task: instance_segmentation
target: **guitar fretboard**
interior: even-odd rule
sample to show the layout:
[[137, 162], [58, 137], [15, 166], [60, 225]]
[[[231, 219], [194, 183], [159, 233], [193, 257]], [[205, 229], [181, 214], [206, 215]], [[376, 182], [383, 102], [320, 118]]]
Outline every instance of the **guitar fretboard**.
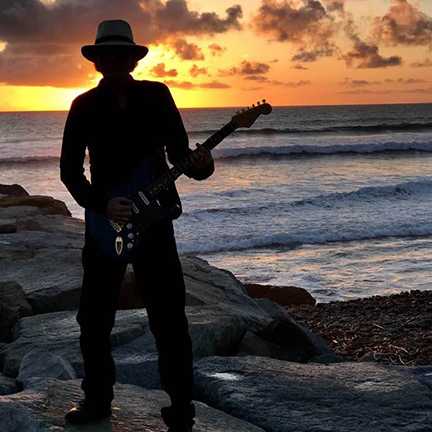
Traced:
[[[187, 157], [178, 162], [163, 175], [145, 189], [144, 193], [148, 198], [153, 199], [157, 197], [162, 191], [167, 189], [173, 182], [190, 168], [192, 164], [188, 156]], [[214, 148], [236, 129], [235, 125], [231, 121], [209, 137], [202, 145], [206, 147], [209, 151]]]

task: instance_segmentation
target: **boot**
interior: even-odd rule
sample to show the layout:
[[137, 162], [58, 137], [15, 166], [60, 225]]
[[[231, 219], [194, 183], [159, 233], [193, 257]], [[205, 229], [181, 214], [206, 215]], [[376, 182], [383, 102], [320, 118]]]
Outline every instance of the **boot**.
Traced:
[[110, 404], [100, 405], [94, 403], [90, 403], [87, 399], [83, 399], [78, 402], [78, 404], [67, 412], [65, 416], [66, 421], [72, 424], [85, 424], [89, 422], [101, 420], [107, 417], [111, 416], [112, 413]]
[[167, 432], [192, 432], [192, 427], [195, 422], [193, 418], [195, 415], [195, 407], [193, 403], [192, 403], [185, 407], [181, 409], [176, 409], [174, 406], [164, 407], [161, 408], [161, 416], [165, 423], [169, 428]]

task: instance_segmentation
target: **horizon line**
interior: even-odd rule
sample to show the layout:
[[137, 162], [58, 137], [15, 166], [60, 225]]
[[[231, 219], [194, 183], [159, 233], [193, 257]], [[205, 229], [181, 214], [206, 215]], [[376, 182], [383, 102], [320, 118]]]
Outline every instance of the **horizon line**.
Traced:
[[[317, 107], [326, 107], [349, 106], [374, 106], [397, 105], [427, 105], [432, 104], [432, 100], [429, 102], [407, 102], [373, 103], [352, 103], [330, 104], [317, 104], [279, 105], [272, 105], [273, 108], [294, 108]], [[178, 109], [186, 110], [191, 109], [232, 109], [247, 108], [241, 104], [236, 106], [224, 106], [190, 107], [186, 107], [178, 106]], [[24, 113], [37, 112], [41, 113], [46, 112], [68, 112], [70, 109], [66, 109], [62, 110], [10, 110], [6, 111], [0, 110], [0, 114], [7, 113]]]

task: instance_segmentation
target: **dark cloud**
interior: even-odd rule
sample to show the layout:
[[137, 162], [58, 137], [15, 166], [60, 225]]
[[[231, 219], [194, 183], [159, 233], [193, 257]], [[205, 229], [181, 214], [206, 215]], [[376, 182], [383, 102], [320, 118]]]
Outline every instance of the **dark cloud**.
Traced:
[[176, 69], [174, 69], [166, 70], [166, 67], [164, 63], [159, 63], [151, 69], [151, 73], [155, 76], [160, 77], [174, 77], [178, 75], [178, 73]]
[[196, 77], [200, 75], [208, 75], [208, 71], [207, 68], [203, 67], [199, 67], [195, 64], [190, 68], [189, 72], [192, 77]]
[[306, 67], [301, 64], [296, 64], [292, 66], [293, 69], [302, 70], [308, 70], [310, 69]]
[[176, 39], [171, 45], [174, 50], [179, 57], [183, 60], [204, 60], [205, 58], [203, 53], [200, 47], [196, 44], [187, 42], [185, 39]]
[[247, 91], [257, 91], [262, 89], [264, 87], [244, 87], [246, 88], [242, 88], [242, 90]]
[[406, 78], [401, 78], [397, 79], [385, 79], [385, 82], [388, 83], [411, 84], [418, 84], [427, 83], [428, 81], [422, 79]]
[[[89, 70], [93, 70], [92, 65], [80, 56], [80, 45], [94, 43], [97, 24], [102, 20], [117, 17], [127, 20], [132, 26], [137, 43], [146, 44], [164, 42], [173, 37], [211, 35], [241, 28], [242, 8], [237, 5], [227, 8], [225, 18], [213, 12], [200, 13], [189, 9], [187, 0], [130, 0], [126, 1], [112, 0], [58, 0], [47, 6], [39, 0], [2, 0], [0, 10], [0, 40], [8, 43], [8, 49], [0, 52], [0, 76], [2, 82], [24, 85], [57, 85], [60, 81], [62, 86], [72, 86], [83, 85], [87, 82]], [[27, 72], [22, 69], [26, 67], [31, 69]]]
[[402, 60], [400, 56], [395, 56], [385, 57], [379, 54], [379, 50], [377, 46], [372, 44], [367, 44], [366, 42], [358, 40], [355, 44], [353, 50], [344, 55], [347, 66], [351, 67], [353, 66], [357, 68], [380, 68], [398, 66], [402, 64]]
[[402, 60], [400, 56], [395, 56], [385, 57], [380, 54], [378, 46], [371, 42], [367, 42], [361, 39], [356, 29], [352, 18], [346, 18], [344, 29], [346, 34], [353, 44], [352, 50], [341, 56], [345, 61], [348, 67], [365, 68], [380, 68], [398, 66], [402, 64]]
[[374, 34], [380, 40], [389, 45], [403, 45], [432, 46], [432, 18], [418, 9], [407, 0], [391, 0], [391, 4], [388, 12], [382, 17], [376, 17], [374, 24]]
[[269, 82], [270, 80], [270, 79], [262, 75], [248, 75], [250, 76], [246, 76], [245, 79], [248, 80], [260, 82]]
[[367, 89], [361, 88], [349, 90], [340, 91], [337, 93], [341, 94], [362, 95], [367, 95], [371, 94], [376, 95], [391, 95], [389, 94], [397, 95], [402, 93], [417, 94], [422, 94], [426, 95], [432, 93], [432, 87], [430, 88], [423, 88], [401, 89], [385, 89], [381, 90], [377, 89]]
[[291, 87], [300, 87], [305, 86], [310, 84], [312, 83], [308, 80], [290, 81], [283, 81], [271, 79], [265, 76], [259, 75], [252, 75], [244, 77], [247, 80], [253, 81], [261, 83], [273, 85]]
[[307, 51], [303, 48], [298, 51], [291, 59], [292, 61], [309, 62], [314, 62], [322, 57], [331, 57], [337, 50], [335, 46], [330, 44], [324, 44], [322, 47]]
[[223, 54], [226, 50], [226, 48], [219, 45], [220, 44], [213, 43], [208, 46], [208, 47], [212, 56], [219, 56]]
[[199, 88], [212, 89], [224, 89], [232, 87], [227, 84], [216, 81], [207, 82], [201, 83], [194, 83], [187, 81], [182, 81], [168, 80], [163, 82], [170, 87], [185, 89], [187, 90]]
[[252, 22], [252, 26], [258, 34], [264, 34], [277, 41], [293, 43], [299, 47], [298, 53], [294, 55], [293, 60], [309, 62], [316, 61], [321, 57], [334, 55], [336, 48], [331, 41], [340, 27], [330, 12], [343, 8], [343, 3], [338, 1], [327, 1], [328, 11], [319, 0], [262, 0], [262, 4]]
[[345, 78], [345, 79], [341, 84], [350, 86], [355, 87], [365, 87], [373, 85], [381, 84], [381, 82], [379, 81], [373, 81], [361, 79], [355, 79]]
[[431, 67], [432, 65], [432, 60], [428, 58], [425, 59], [425, 60], [412, 63], [411, 66], [414, 67], [418, 68], [427, 67]]
[[270, 82], [275, 85], [279, 85], [289, 87], [295, 88], [300, 87], [307, 86], [311, 84], [311, 81], [309, 80], [288, 81], [282, 82], [284, 81], [281, 81], [273, 80], [275, 81]]
[[219, 70], [220, 76], [244, 75], [250, 75], [265, 74], [270, 70], [270, 66], [268, 64], [260, 62], [250, 61], [243, 60], [239, 66], [235, 66], [229, 69], [225, 70]]
[[[208, 34], [223, 33], [231, 29], [241, 30], [241, 25], [238, 19], [242, 18], [242, 9], [240, 5], [235, 5], [226, 9], [227, 18], [221, 19], [215, 12], [206, 12], [201, 14], [189, 10], [185, 0], [168, 0], [164, 6], [160, 7], [156, 15], [157, 21], [164, 26], [164, 31], [168, 33]], [[148, 0], [144, 4], [148, 4]]]
[[302, 0], [300, 3], [293, 0], [263, 0], [257, 14], [252, 21], [252, 25], [258, 33], [265, 34], [279, 41], [288, 41], [296, 43], [303, 43], [309, 40], [317, 40], [323, 33], [327, 35], [332, 33], [331, 24], [331, 20], [326, 10], [320, 1], [312, 0]]

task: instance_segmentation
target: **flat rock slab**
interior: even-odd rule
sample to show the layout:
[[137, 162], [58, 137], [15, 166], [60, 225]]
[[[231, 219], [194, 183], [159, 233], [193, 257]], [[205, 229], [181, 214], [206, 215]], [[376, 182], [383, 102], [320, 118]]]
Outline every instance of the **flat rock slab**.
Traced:
[[428, 387], [420, 383], [413, 375], [372, 363], [342, 363], [326, 365], [293, 363], [262, 357], [210, 357], [204, 358], [195, 363], [195, 393], [194, 397], [235, 416], [261, 427], [268, 432], [409, 432], [427, 432], [432, 430], [432, 393]]
[[[45, 382], [38, 383], [35, 387], [13, 395], [0, 397], [0, 427], [3, 432], [21, 432], [75, 431], [98, 432], [102, 431], [119, 432], [167, 432], [167, 427], [160, 416], [160, 408], [169, 405], [169, 399], [166, 393], [160, 390], [147, 390], [134, 385], [122, 384], [116, 384], [114, 388], [115, 398], [112, 404], [113, 413], [111, 418], [83, 426], [65, 425], [64, 415], [82, 396], [79, 380], [61, 381], [49, 379]], [[194, 401], [196, 410], [194, 432], [264, 432], [262, 429], [208, 406], [202, 402]]]
[[[51, 312], [61, 310], [74, 309], [79, 302], [82, 280], [82, 270], [80, 265], [81, 251], [76, 248], [42, 248], [30, 253], [23, 250], [24, 259], [6, 259], [0, 260], [0, 273], [3, 280], [13, 281], [18, 283], [23, 289], [27, 300], [32, 306], [34, 313]], [[15, 254], [19, 253], [15, 248]], [[28, 232], [33, 234], [36, 232]]]
[[[76, 320], [76, 311], [61, 311], [27, 317], [20, 319], [15, 327], [14, 341], [0, 347], [0, 360], [3, 365], [3, 371], [7, 376], [16, 377], [23, 357], [35, 348], [51, 352], [69, 361], [74, 366], [82, 363], [79, 345], [80, 328]], [[114, 347], [128, 342], [140, 336], [146, 331], [147, 323], [147, 315], [145, 310], [133, 310], [131, 311], [120, 311], [116, 317], [116, 322], [111, 334], [111, 340]]]
[[[30, 316], [20, 319], [15, 328], [14, 339], [11, 343], [0, 346], [0, 361], [7, 376], [16, 377], [23, 358], [26, 354], [35, 349], [47, 351], [70, 362], [77, 373], [78, 378], [82, 376], [82, 359], [79, 346], [79, 337], [80, 329], [76, 319], [76, 311], [62, 311]], [[113, 353], [117, 368], [119, 382], [137, 384], [150, 388], [159, 388], [159, 377], [157, 371], [157, 352], [153, 336], [149, 327], [146, 309], [117, 310], [115, 325], [111, 334]], [[204, 356], [232, 354], [239, 343], [247, 327], [247, 321], [241, 317], [226, 313], [222, 308], [208, 307], [186, 307], [193, 349], [194, 357], [199, 358]]]

